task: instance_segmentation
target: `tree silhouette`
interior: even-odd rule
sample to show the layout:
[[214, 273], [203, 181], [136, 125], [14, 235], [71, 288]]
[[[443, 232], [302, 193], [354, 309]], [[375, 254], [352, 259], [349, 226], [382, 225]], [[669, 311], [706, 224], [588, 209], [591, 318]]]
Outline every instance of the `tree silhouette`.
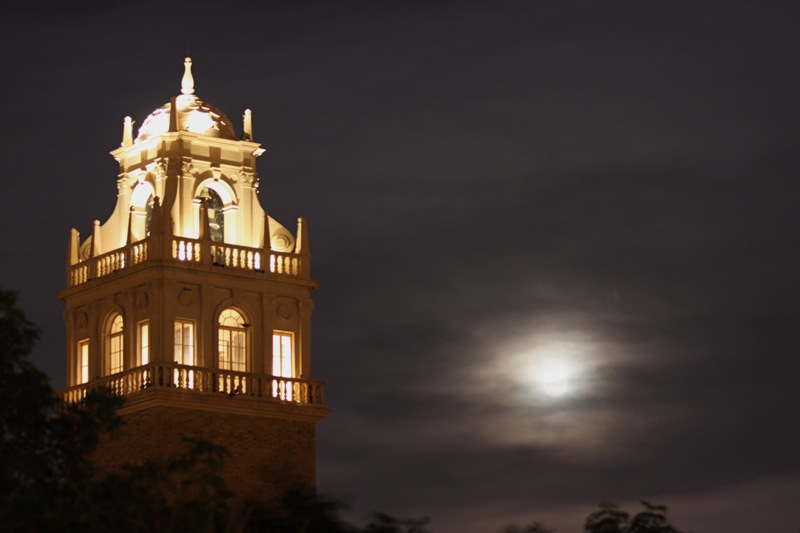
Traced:
[[662, 505], [654, 505], [646, 501], [642, 501], [645, 510], [638, 513], [631, 519], [629, 514], [619, 509], [615, 504], [600, 504], [600, 509], [592, 513], [587, 517], [584, 527], [584, 533], [681, 533], [678, 529], [671, 525], [666, 517], [667, 508]]
[[501, 529], [498, 533], [555, 533], [555, 530], [547, 528], [538, 522], [534, 522], [525, 526], [519, 526], [514, 524], [510, 524]]
[[372, 514], [372, 519], [364, 529], [364, 533], [432, 533], [424, 527], [429, 521], [429, 518], [413, 519], [399, 519], [385, 513], [377, 512]]
[[83, 523], [89, 516], [92, 482], [95, 472], [91, 456], [103, 432], [111, 430], [121, 423], [115, 411], [122, 401], [101, 389], [88, 394], [81, 404], [65, 405], [52, 388], [46, 375], [34, 366], [28, 358], [39, 336], [39, 329], [26, 318], [24, 313], [18, 306], [16, 293], [0, 289], [0, 513], [5, 530], [17, 531], [69, 530], [71, 524]]

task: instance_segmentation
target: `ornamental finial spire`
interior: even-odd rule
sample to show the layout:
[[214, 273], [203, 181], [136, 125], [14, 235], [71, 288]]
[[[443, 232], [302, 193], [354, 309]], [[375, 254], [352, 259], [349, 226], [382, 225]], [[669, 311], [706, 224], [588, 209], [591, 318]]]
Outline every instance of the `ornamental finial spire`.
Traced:
[[243, 140], [249, 141], [253, 141], [252, 122], [252, 111], [249, 109], [245, 109], [243, 117]]
[[121, 146], [126, 147], [132, 145], [133, 141], [133, 132], [132, 128], [133, 126], [133, 122], [130, 116], [126, 116], [124, 119], [123, 136]]
[[185, 71], [182, 80], [182, 94], [187, 95], [194, 93], [194, 81], [191, 70], [192, 61], [190, 57], [186, 57], [184, 63], [185, 67]]

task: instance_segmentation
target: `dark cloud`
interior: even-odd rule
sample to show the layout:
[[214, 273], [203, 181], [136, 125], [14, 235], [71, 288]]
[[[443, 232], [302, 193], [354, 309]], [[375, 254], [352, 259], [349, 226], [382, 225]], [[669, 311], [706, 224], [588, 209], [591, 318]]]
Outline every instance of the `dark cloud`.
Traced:
[[[541, 519], [566, 532], [598, 501], [636, 502], [644, 497], [672, 505], [683, 527], [709, 533], [788, 529], [800, 516], [789, 504], [756, 526], [750, 517], [799, 490], [796, 382], [798, 334], [798, 132], [797, 7], [791, 2], [569, 2], [476, 3], [244, 3], [239, 10], [207, 2], [128, 8], [80, 9], [42, 13], [20, 8], [6, 18], [3, 97], [5, 179], [9, 231], [4, 232], [3, 284], [21, 290], [23, 302], [46, 332], [36, 359], [63, 384], [63, 330], [55, 293], [63, 287], [63, 264], [69, 226], [88, 232], [92, 219], [107, 217], [113, 206], [117, 168], [107, 152], [120, 141], [122, 117], [130, 114], [138, 122], [178, 90], [183, 54], [193, 54], [198, 92], [237, 121], [244, 107], [253, 108], [256, 137], [269, 149], [260, 166], [262, 201], [271, 214], [291, 228], [300, 214], [310, 220], [314, 276], [321, 279], [314, 324], [314, 374], [327, 382], [331, 414], [318, 428], [320, 486], [327, 492], [354, 496], [357, 514], [374, 508], [405, 515], [433, 515], [435, 531], [491, 531], [511, 520]], [[542, 393], [530, 368], [558, 357], [578, 362], [574, 393], [557, 399]]]

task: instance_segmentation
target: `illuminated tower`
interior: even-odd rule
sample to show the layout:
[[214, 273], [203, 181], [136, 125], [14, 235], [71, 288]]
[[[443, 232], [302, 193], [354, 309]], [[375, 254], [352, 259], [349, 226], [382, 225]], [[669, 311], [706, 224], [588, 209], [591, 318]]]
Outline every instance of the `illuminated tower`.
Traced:
[[326, 414], [322, 383], [311, 380], [310, 324], [313, 305], [310, 294], [318, 284], [310, 278], [309, 243], [304, 219], [299, 219], [295, 236], [261, 209], [257, 194], [256, 158], [265, 151], [253, 140], [251, 111], [244, 111], [242, 137], [238, 138], [226, 114], [195, 96], [190, 58], [186, 59], [181, 93], [146, 117], [134, 140], [132, 119], [125, 117], [122, 145], [110, 153], [119, 163], [117, 204], [108, 221], [94, 221], [92, 235], [82, 241], [77, 231], [72, 229], [67, 262], [67, 287], [60, 295], [66, 304], [67, 358], [67, 400], [78, 401], [90, 387], [107, 386], [127, 398], [121, 413], [126, 421], [121, 437], [104, 443], [97, 455], [98, 464], [110, 467], [125, 461], [141, 461], [178, 451], [183, 437], [203, 438], [226, 447], [232, 454], [226, 473], [230, 486], [245, 496], [268, 497], [286, 486], [314, 487], [315, 473], [315, 423]]

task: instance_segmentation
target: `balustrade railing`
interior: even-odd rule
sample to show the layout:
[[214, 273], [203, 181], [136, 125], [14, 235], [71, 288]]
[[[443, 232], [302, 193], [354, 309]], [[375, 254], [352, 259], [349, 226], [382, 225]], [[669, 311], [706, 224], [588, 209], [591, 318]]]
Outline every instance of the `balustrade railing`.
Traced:
[[199, 240], [182, 238], [174, 238], [172, 241], [172, 258], [181, 261], [199, 262], [201, 259], [201, 244]]
[[100, 387], [107, 387], [114, 395], [125, 396], [147, 389], [156, 388], [181, 389], [204, 393], [216, 393], [231, 396], [243, 396], [271, 401], [281, 401], [299, 404], [324, 405], [324, 383], [308, 380], [175, 364], [158, 364], [153, 363], [94, 380], [89, 383], [71, 387], [61, 392], [62, 398], [69, 404], [82, 401], [89, 390]]
[[141, 263], [147, 260], [149, 255], [149, 242], [145, 240], [135, 243], [131, 246], [131, 264], [134, 265]]
[[70, 268], [69, 282], [70, 286], [81, 285], [89, 280], [89, 265], [85, 263], [80, 263]]
[[115, 271], [123, 269], [125, 266], [125, 253], [120, 251], [115, 251], [95, 258], [96, 272], [97, 277], [105, 276]]
[[[306, 259], [299, 254], [271, 251], [266, 252], [262, 249], [179, 237], [171, 237], [166, 257], [171, 260], [199, 263], [236, 269], [298, 277], [308, 277]], [[105, 276], [132, 266], [144, 263], [150, 259], [157, 259], [161, 256], [150, 237], [96, 257], [89, 258], [68, 267], [68, 279], [70, 286], [80, 285], [96, 278]]]
[[96, 257], [89, 258], [69, 267], [69, 282], [71, 286], [79, 285], [97, 277], [102, 277], [123, 269], [127, 266], [136, 265], [145, 262], [150, 254], [150, 241], [144, 240], [107, 253]]
[[261, 270], [261, 250], [226, 244], [211, 243], [211, 255], [214, 265], [255, 270]]
[[299, 276], [301, 271], [301, 258], [295, 254], [279, 253], [273, 252], [270, 256], [270, 272], [293, 276]]

